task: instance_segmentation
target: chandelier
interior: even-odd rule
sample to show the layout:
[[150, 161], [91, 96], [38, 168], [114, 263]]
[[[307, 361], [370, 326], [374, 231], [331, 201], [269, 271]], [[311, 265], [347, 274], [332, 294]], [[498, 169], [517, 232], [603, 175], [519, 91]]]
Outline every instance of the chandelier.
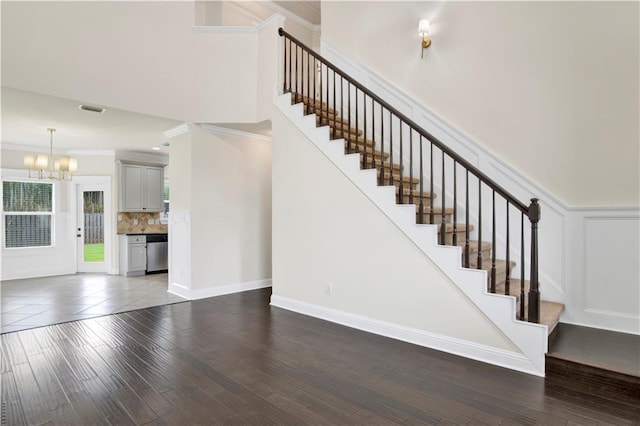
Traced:
[[[49, 155], [43, 154], [27, 154], [24, 158], [24, 167], [28, 169], [30, 178], [61, 180], [71, 181], [73, 174], [77, 173], [78, 164], [77, 159], [67, 156], [63, 156], [54, 160], [53, 151], [53, 133], [57, 130], [54, 128], [47, 128], [50, 133], [50, 151]], [[36, 176], [32, 176], [32, 172], [36, 172]]]

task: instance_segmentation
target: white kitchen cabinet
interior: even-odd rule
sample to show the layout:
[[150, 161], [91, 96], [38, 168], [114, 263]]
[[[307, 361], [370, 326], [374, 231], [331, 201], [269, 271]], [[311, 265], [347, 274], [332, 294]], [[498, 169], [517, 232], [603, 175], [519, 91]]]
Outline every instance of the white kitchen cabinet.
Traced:
[[120, 235], [119, 245], [120, 259], [120, 275], [127, 276], [137, 276], [144, 275], [146, 270], [147, 259], [146, 236], [142, 235]]
[[159, 212], [163, 211], [164, 166], [121, 163], [119, 177], [120, 181], [119, 212]]

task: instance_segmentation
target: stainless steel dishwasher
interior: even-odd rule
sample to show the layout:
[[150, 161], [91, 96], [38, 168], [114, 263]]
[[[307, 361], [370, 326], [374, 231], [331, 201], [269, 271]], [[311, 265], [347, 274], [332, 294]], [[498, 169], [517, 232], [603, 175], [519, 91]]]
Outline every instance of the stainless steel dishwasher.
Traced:
[[147, 266], [146, 271], [147, 273], [160, 272], [168, 272], [168, 234], [149, 234], [146, 236], [147, 250]]

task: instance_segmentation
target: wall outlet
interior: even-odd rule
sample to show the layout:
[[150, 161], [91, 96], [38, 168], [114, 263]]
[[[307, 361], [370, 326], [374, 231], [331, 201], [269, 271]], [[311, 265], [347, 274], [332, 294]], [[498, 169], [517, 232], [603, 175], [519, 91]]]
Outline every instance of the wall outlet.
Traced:
[[117, 215], [117, 220], [120, 221], [122, 221], [122, 215], [120, 214]]
[[154, 219], [148, 219], [148, 223], [149, 225], [153, 225], [154, 223]]
[[333, 284], [325, 284], [325, 294], [328, 295], [332, 295], [333, 289]]
[[135, 225], [133, 226], [138, 225], [138, 219], [133, 219], [133, 225]]

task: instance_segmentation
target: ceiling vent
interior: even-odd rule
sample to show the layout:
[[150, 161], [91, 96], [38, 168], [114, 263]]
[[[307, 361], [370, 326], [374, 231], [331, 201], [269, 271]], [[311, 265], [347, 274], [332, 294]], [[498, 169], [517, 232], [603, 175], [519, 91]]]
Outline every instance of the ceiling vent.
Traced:
[[79, 109], [86, 111], [98, 113], [103, 113], [105, 110], [105, 108], [97, 107], [98, 106], [85, 105], [81, 105], [80, 104]]

